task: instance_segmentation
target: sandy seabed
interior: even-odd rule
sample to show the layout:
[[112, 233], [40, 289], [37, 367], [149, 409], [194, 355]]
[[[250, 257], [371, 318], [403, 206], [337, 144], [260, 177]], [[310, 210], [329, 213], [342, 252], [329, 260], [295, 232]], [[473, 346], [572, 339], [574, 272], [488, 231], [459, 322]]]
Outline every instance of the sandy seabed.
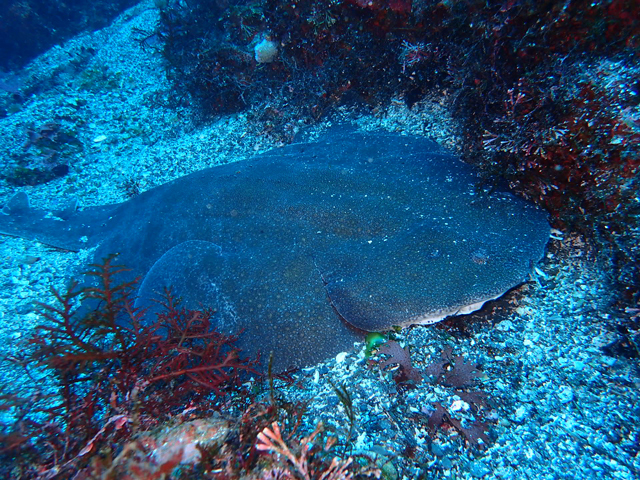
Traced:
[[[630, 359], [607, 357], [600, 348], [616, 340], [616, 317], [610, 306], [612, 297], [603, 268], [589, 255], [589, 246], [570, 231], [554, 233], [547, 254], [526, 285], [466, 321], [464, 336], [450, 321], [445, 328], [431, 326], [407, 329], [398, 336], [400, 342], [410, 347], [415, 368], [426, 368], [447, 347], [482, 366], [483, 375], [477, 389], [488, 394], [491, 443], [484, 449], [469, 449], [454, 430], [427, 431], [425, 416], [437, 401], [463, 422], [474, 417], [453, 390], [426, 380], [416, 389], [399, 393], [389, 373], [368, 368], [361, 346], [323, 364], [297, 372], [298, 384], [281, 390], [289, 400], [310, 402], [303, 429], [312, 430], [319, 419], [342, 436], [349, 421], [330, 383], [348, 385], [356, 414], [354, 451], [391, 459], [399, 478], [415, 478], [428, 471], [428, 478], [545, 479], [636, 478], [640, 471], [637, 392], [637, 365]], [[140, 43], [140, 32], [152, 32], [159, 18], [152, 1], [145, 1], [121, 15], [112, 25], [100, 31], [79, 36], [39, 57], [18, 74], [22, 86], [38, 91], [0, 122], [0, 157], [4, 171], [10, 170], [17, 155], [29, 155], [34, 167], [47, 160], [35, 146], [27, 147], [28, 132], [53, 122], [74, 135], [84, 147], [66, 152], [71, 171], [66, 177], [38, 186], [17, 188], [0, 181], [0, 203], [6, 203], [17, 190], [26, 191], [36, 208], [61, 208], [76, 199], [84, 206], [123, 202], [132, 181], [143, 191], [198, 170], [230, 161], [239, 161], [278, 145], [244, 114], [222, 117], [208, 123], [194, 123], [191, 109], [169, 107], [171, 85], [165, 76], [160, 52]], [[50, 299], [50, 287], [60, 289], [91, 260], [91, 252], [64, 252], [18, 238], [0, 237], [0, 355], [11, 356], [21, 352], [23, 343], [42, 320], [34, 311], [32, 302]], [[366, 129], [380, 129], [426, 135], [455, 151], [460, 144], [456, 124], [446, 110], [446, 102], [422, 102], [409, 110], [399, 101], [377, 115], [357, 116], [344, 109], [336, 114]], [[29, 382], [12, 364], [1, 363], [3, 384], [26, 388]], [[311, 132], [326, 129], [328, 121], [308, 127]], [[413, 447], [414, 458], [406, 458], [407, 447]]]

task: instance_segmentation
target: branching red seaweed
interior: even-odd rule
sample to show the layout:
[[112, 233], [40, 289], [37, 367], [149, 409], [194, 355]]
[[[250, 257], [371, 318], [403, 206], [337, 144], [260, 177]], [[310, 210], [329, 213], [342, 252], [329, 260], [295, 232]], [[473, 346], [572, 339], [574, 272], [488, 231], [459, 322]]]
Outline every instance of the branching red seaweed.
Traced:
[[[259, 375], [255, 369], [256, 361], [244, 359], [235, 344], [237, 337], [221, 334], [215, 330], [215, 312], [210, 310], [194, 311], [182, 307], [170, 292], [166, 292], [163, 311], [154, 319], [148, 319], [146, 311], [133, 307], [134, 282], [118, 284], [114, 279], [124, 268], [113, 264], [114, 256], [99, 265], [92, 265], [88, 275], [98, 280], [97, 285], [80, 287], [75, 281], [65, 293], [53, 291], [57, 305], [39, 304], [45, 320], [30, 341], [31, 350], [28, 368], [43, 367], [58, 383], [58, 395], [45, 403], [39, 402], [31, 413], [5, 432], [3, 439], [4, 450], [18, 456], [28, 451], [35, 455], [31, 473], [43, 478], [68, 478], [69, 473], [87, 466], [89, 457], [110, 445], [124, 442], [135, 433], [152, 427], [180, 413], [193, 404], [202, 412], [221, 409], [223, 397], [231, 392], [247, 395], [242, 383], [245, 374]], [[14, 407], [18, 399], [8, 395], [3, 402], [8, 408]]]

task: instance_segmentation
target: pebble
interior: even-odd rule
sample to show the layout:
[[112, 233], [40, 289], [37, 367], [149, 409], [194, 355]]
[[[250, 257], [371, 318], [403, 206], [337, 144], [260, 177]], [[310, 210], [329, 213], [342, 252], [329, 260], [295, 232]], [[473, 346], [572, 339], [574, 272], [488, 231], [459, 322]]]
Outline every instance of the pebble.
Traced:
[[570, 387], [566, 386], [561, 386], [558, 392], [558, 398], [561, 402], [565, 404], [573, 401], [574, 399], [574, 395], [573, 391]]
[[487, 466], [480, 462], [473, 462], [470, 466], [469, 470], [471, 474], [474, 478], [482, 478], [489, 474], [490, 472], [489, 468]]
[[585, 363], [579, 360], [574, 360], [573, 363], [573, 367], [575, 370], [582, 371], [584, 370], [586, 366]]
[[449, 409], [451, 412], [464, 411], [468, 411], [470, 407], [470, 405], [462, 400], [458, 399], [454, 400], [452, 404], [450, 405]]
[[527, 418], [528, 414], [528, 408], [524, 405], [520, 405], [522, 406], [517, 407], [514, 413], [514, 414], [513, 418], [515, 422], [520, 423], [524, 421]]
[[445, 453], [438, 443], [433, 442], [431, 445], [431, 451], [435, 456], [439, 457], [443, 457], [445, 454]]
[[335, 358], [337, 363], [342, 363], [346, 360], [348, 353], [346, 352], [341, 352]]
[[514, 329], [514, 325], [512, 321], [510, 320], [504, 320], [496, 325], [496, 328], [501, 331], [506, 332], [511, 331]]

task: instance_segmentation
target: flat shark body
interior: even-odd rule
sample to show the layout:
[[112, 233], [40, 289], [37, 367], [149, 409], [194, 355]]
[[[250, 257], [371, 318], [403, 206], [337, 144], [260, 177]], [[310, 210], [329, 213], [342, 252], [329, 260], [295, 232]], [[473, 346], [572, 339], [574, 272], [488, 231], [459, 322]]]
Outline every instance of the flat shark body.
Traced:
[[550, 232], [545, 212], [505, 191], [490, 192], [479, 188], [478, 172], [427, 139], [378, 131], [367, 133], [333, 129], [316, 140], [292, 144], [246, 160], [200, 171], [150, 190], [124, 203], [54, 213], [32, 209], [22, 194], [7, 204], [0, 218], [0, 233], [28, 238], [71, 251], [97, 246], [95, 261], [117, 252], [118, 262], [131, 269], [122, 280], [141, 277], [137, 305], [150, 307], [164, 287], [169, 287], [191, 308], [211, 307], [217, 310], [220, 329], [229, 332], [243, 331], [239, 344], [249, 356], [261, 351], [263, 360], [273, 351], [275, 370], [311, 365], [350, 348], [369, 331], [384, 331], [396, 326], [433, 323], [451, 315], [470, 312], [526, 280], [534, 263], [542, 257]]

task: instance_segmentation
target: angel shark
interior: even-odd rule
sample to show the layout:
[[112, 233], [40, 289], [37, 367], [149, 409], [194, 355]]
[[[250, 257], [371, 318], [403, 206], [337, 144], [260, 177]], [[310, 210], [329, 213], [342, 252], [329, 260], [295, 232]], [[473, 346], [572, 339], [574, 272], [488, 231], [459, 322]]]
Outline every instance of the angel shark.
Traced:
[[534, 263], [541, 259], [551, 231], [544, 211], [506, 191], [491, 191], [481, 188], [478, 172], [430, 140], [380, 131], [362, 132], [344, 128], [330, 130], [316, 139], [297, 142], [239, 162], [212, 167], [159, 186], [119, 204], [52, 212], [30, 208], [26, 194], [20, 193], [6, 204], [0, 217], [0, 233], [28, 238], [73, 251], [96, 246], [95, 261], [118, 252], [118, 261], [131, 269], [122, 280], [140, 277], [137, 305], [148, 306], [167, 285], [191, 308], [213, 307], [221, 330], [233, 333], [243, 329], [239, 344], [248, 355], [261, 351], [263, 360], [272, 351], [276, 370], [310, 365], [353, 347], [368, 331], [384, 331], [396, 326], [434, 323], [448, 316], [473, 311], [527, 279]]

